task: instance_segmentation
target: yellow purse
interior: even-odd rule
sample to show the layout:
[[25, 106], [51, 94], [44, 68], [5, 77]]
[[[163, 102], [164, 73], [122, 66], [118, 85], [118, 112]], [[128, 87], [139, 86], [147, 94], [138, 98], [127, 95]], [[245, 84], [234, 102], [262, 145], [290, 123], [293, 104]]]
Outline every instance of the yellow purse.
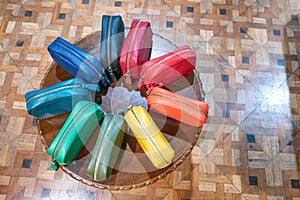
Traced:
[[150, 115], [146, 109], [141, 106], [130, 106], [124, 118], [128, 125], [130, 129], [136, 138], [143, 150], [156, 168], [160, 169], [165, 167], [169, 165], [172, 161], [174, 157], [174, 151], [169, 143], [155, 123]]

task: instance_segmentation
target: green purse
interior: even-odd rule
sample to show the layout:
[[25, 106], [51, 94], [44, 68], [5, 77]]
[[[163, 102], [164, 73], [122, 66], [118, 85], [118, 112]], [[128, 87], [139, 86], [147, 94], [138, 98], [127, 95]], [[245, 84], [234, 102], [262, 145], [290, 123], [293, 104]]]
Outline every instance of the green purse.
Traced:
[[59, 165], [65, 165], [69, 164], [77, 157], [81, 150], [88, 140], [92, 134], [99, 123], [103, 116], [104, 112], [101, 107], [97, 104], [92, 102], [84, 101], [79, 101], [75, 106], [61, 129], [58, 133], [55, 138], [52, 142], [47, 151], [53, 160], [51, 166], [54, 170], [58, 170]]
[[110, 175], [118, 159], [121, 148], [123, 142], [124, 134], [123, 129], [124, 131], [124, 119], [122, 115], [118, 113], [108, 113], [105, 117], [101, 125], [100, 131], [94, 148], [92, 154], [87, 170], [87, 174], [92, 178], [97, 181], [101, 181], [107, 179]]

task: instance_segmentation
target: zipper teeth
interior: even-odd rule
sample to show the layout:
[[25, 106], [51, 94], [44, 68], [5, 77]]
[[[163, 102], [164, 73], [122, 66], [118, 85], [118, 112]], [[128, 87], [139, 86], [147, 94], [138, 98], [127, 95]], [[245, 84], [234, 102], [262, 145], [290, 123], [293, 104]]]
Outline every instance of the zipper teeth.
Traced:
[[138, 30], [139, 26], [141, 23], [141, 21], [139, 21], [134, 31], [132, 40], [131, 40], [130, 44], [129, 48], [130, 47], [128, 51], [127, 60], [127, 73], [130, 73], [130, 57], [132, 49], [133, 42], [135, 38], [137, 30]]
[[171, 55], [165, 58], [157, 63], [154, 64], [145, 71], [142, 76], [141, 79], [144, 79], [145, 75], [153, 68], [159, 65], [167, 60], [172, 58], [178, 55], [179, 54], [188, 52], [192, 51], [189, 49], [184, 49], [186, 50], [182, 50]]
[[[192, 108], [194, 108], [194, 107], [191, 103], [183, 101], [178, 98], [173, 97], [169, 96], [167, 97], [161, 94], [150, 94], [150, 96], [157, 96], [162, 97], [167, 99], [171, 99], [172, 100], [186, 105]], [[207, 116], [209, 114], [203, 109], [198, 107], [199, 110]]]
[[97, 75], [98, 75], [99, 79], [103, 78], [102, 77], [102, 75], [97, 69], [89, 60], [89, 59], [84, 58], [84, 57], [75, 51], [71, 48], [65, 45], [59, 41], [55, 41], [57, 42], [57, 45], [62, 46], [60, 47], [65, 48], [67, 49], [77, 56], [78, 57], [82, 59], [83, 60], [88, 61], [86, 62], [88, 66], [90, 66]]
[[66, 130], [61, 139], [60, 139], [58, 144], [55, 149], [54, 156], [52, 157], [56, 158], [58, 153], [59, 153], [59, 150], [62, 144], [66, 143], [65, 142], [61, 142], [67, 137], [68, 134], [67, 133], [71, 128], [72, 126], [70, 125], [73, 125], [78, 118], [79, 116], [80, 118], [80, 113], [84, 112], [85, 111], [94, 104], [88, 104], [86, 105], [82, 108], [80, 110], [76, 115], [75, 117], [69, 125]]
[[109, 67], [111, 64], [111, 62], [110, 59], [111, 61], [110, 56], [110, 40], [111, 28], [112, 20], [112, 16], [111, 16], [109, 21], [108, 30], [107, 46], [107, 63]]
[[78, 85], [73, 85], [63, 86], [56, 88], [55, 89], [40, 93], [33, 96], [28, 99], [27, 102], [28, 103], [34, 99], [35, 99], [46, 94], [47, 94], [58, 91], [65, 89], [72, 88], [82, 88], [83, 86], [83, 84], [76, 84]]
[[[159, 146], [156, 145], [156, 144], [151, 137], [149, 137], [149, 134], [148, 136], [147, 131], [144, 131], [145, 134], [146, 132], [147, 138], [148, 138], [152, 141], [151, 142], [150, 144], [153, 144], [156, 150], [158, 149], [158, 151], [157, 151], [160, 156], [161, 159], [164, 163], [166, 166], [168, 163], [167, 159], [166, 161], [164, 157], [164, 156], [159, 150]], [[139, 123], [140, 127], [144, 127], [143, 126], [143, 125], [136, 114], [132, 108], [132, 106], [130, 109], [132, 112], [137, 122]], [[143, 128], [141, 129], [145, 130]]]
[[[107, 144], [108, 137], [105, 133], [104, 138], [99, 147], [98, 153], [97, 155], [96, 164], [94, 170], [94, 180], [96, 180], [98, 172], [99, 165], [101, 160], [102, 154], [104, 149], [103, 145]], [[117, 115], [114, 115], [106, 131], [104, 132], [107, 133], [109, 133], [110, 130], [113, 126]]]

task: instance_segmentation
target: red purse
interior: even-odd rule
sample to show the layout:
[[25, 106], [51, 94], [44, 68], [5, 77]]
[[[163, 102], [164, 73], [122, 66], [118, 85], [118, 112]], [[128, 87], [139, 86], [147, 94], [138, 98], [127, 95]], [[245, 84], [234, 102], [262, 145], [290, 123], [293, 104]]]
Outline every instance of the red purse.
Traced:
[[158, 87], [154, 87], [149, 91], [147, 99], [149, 108], [149, 110], [159, 113], [168, 117], [189, 125], [196, 127], [201, 127], [206, 121], [208, 117], [208, 112], [209, 108], [208, 104], [202, 101], [197, 100], [186, 97]]
[[154, 59], [150, 60], [146, 62], [142, 65], [140, 74], [141, 78], [138, 82], [138, 86], [141, 90], [144, 86], [148, 89], [154, 86], [158, 85], [162, 86], [171, 83], [180, 78], [187, 75], [195, 69], [196, 60], [196, 56], [192, 49], [189, 46], [185, 45], [169, 53]]
[[140, 21], [136, 20], [133, 20], [130, 29], [126, 38], [124, 42], [120, 56], [119, 64], [120, 64], [122, 72], [126, 77], [126, 83], [131, 84], [131, 77], [136, 78], [136, 79], [140, 78], [140, 67], [145, 61], [149, 60], [151, 52], [152, 46], [152, 36], [153, 34], [149, 22]]

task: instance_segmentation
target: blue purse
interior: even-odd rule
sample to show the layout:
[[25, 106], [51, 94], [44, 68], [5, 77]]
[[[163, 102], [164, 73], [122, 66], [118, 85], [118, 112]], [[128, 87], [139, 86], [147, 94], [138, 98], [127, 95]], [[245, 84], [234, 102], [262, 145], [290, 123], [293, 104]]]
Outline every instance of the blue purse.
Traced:
[[104, 87], [108, 87], [110, 83], [104, 74], [101, 63], [97, 58], [85, 51], [63, 39], [61, 37], [57, 37], [48, 47], [48, 51], [55, 62], [69, 73], [75, 77], [81, 78], [87, 82], [94, 83], [98, 83]]
[[122, 76], [122, 72], [119, 63], [119, 59], [123, 44], [125, 39], [124, 32], [124, 24], [120, 15], [116, 16], [103, 15], [102, 20], [101, 42], [100, 55], [100, 59], [102, 64], [105, 69], [105, 73], [111, 82], [115, 82], [116, 81]]
[[84, 100], [93, 101], [92, 91], [100, 91], [99, 84], [86, 84], [82, 79], [78, 78], [74, 78], [42, 89], [28, 92], [25, 95], [27, 110], [29, 114], [41, 119], [46, 118], [52, 117], [57, 115], [65, 113], [70, 112], [77, 102]]

